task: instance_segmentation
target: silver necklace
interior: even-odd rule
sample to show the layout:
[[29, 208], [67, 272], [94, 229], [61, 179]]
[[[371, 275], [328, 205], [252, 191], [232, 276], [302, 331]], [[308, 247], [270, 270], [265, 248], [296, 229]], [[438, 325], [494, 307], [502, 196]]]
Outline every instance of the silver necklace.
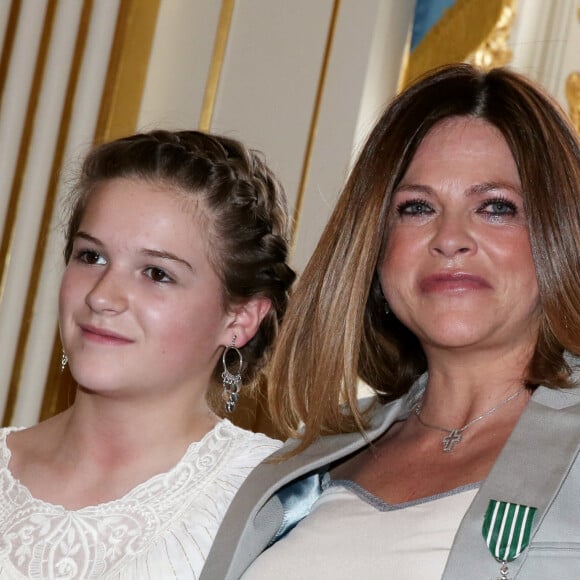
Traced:
[[428, 423], [421, 418], [422, 400], [417, 403], [414, 408], [414, 413], [421, 425], [428, 428], [444, 432], [446, 436], [442, 438], [443, 452], [448, 453], [453, 451], [454, 447], [462, 441], [464, 431], [465, 431], [474, 424], [488, 417], [513, 400], [517, 397], [527, 388], [524, 386], [496, 405], [479, 416], [471, 420], [460, 428], [450, 429]]

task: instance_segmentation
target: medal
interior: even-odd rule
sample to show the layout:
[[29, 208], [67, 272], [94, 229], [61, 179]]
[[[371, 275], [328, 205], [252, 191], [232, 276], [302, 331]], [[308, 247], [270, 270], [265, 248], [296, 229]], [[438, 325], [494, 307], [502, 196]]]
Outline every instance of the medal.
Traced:
[[537, 508], [528, 506], [495, 500], [490, 500], [485, 516], [482, 530], [484, 539], [493, 557], [501, 564], [500, 575], [496, 580], [509, 580], [509, 573], [508, 562], [515, 560], [528, 545], [530, 540], [533, 521]]

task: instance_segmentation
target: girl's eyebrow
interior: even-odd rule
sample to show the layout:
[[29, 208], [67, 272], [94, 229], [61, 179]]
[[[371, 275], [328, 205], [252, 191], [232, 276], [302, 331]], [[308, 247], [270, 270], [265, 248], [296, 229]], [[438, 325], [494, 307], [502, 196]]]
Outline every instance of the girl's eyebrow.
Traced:
[[[164, 259], [180, 263], [187, 267], [191, 272], [195, 272], [191, 264], [185, 260], [170, 252], [162, 250], [143, 248], [139, 252], [149, 257]], [[104, 247], [103, 242], [97, 238], [83, 231], [79, 230], [74, 237], [76, 239], [82, 239], [100, 247]]]
[[80, 230], [75, 234], [74, 239], [80, 238], [99, 246], [104, 246], [104, 244], [97, 238], [83, 231]]
[[145, 248], [140, 251], [145, 255], [152, 257], [169, 260], [180, 263], [186, 266], [190, 271], [194, 271], [192, 266], [185, 260], [179, 257], [172, 253], [165, 251], [161, 250], [147, 249]]

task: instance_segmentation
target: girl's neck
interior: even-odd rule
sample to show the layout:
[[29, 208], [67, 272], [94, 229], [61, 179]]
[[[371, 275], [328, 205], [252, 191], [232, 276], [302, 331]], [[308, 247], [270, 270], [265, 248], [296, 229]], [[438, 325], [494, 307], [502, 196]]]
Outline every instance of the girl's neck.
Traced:
[[67, 460], [89, 462], [108, 467], [130, 463], [142, 457], [145, 451], [149, 457], [158, 455], [160, 461], [176, 462], [183, 454], [190, 443], [199, 440], [216, 425], [218, 419], [206, 404], [193, 408], [177, 405], [173, 407], [166, 401], [162, 407], [154, 402], [107, 400], [101, 396], [79, 391], [73, 406], [55, 419], [53, 444], [55, 455]]

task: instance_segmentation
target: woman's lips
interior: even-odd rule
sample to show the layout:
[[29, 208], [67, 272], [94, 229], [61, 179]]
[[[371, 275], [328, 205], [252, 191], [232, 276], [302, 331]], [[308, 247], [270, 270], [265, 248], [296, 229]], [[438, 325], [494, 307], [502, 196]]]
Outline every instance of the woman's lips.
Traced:
[[80, 325], [83, 337], [93, 342], [104, 344], [119, 345], [132, 343], [132, 340], [112, 331], [87, 325]]
[[425, 293], [441, 292], [442, 293], [448, 292], [455, 293], [471, 290], [482, 290], [491, 289], [491, 285], [482, 277], [465, 273], [440, 273], [425, 277], [420, 282], [420, 290]]

